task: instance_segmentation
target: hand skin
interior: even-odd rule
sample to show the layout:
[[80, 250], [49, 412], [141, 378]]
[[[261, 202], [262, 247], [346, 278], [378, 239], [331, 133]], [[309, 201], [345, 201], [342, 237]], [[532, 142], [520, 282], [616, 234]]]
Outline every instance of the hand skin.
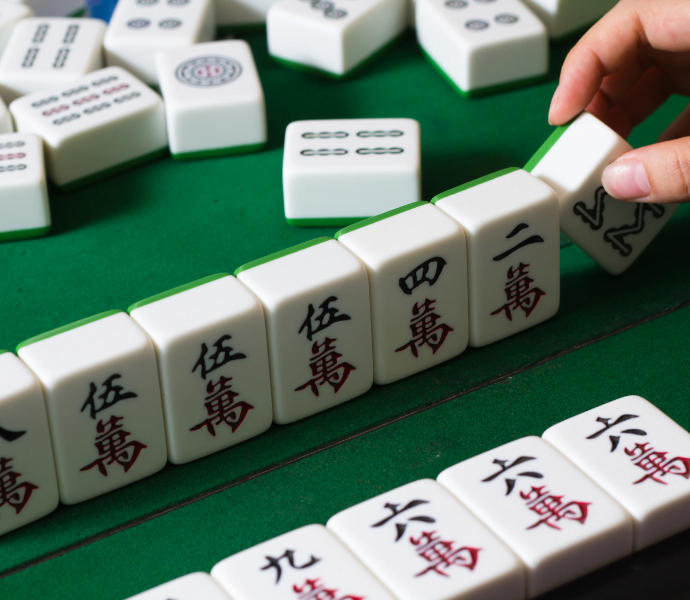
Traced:
[[[690, 0], [622, 0], [585, 35], [567, 56], [549, 112], [549, 123], [562, 126], [586, 109], [622, 136], [627, 137], [634, 127], [646, 119], [673, 94], [690, 95]], [[690, 201], [690, 105], [659, 138], [659, 143], [629, 152], [611, 164], [604, 172], [602, 182], [608, 193], [615, 198], [640, 202], [672, 203]]]

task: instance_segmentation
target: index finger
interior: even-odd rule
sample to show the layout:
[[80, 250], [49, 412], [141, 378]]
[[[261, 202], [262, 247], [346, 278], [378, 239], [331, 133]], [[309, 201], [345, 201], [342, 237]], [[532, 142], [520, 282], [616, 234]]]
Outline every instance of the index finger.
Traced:
[[674, 52], [690, 50], [690, 2], [686, 0], [620, 0], [622, 1], [588, 31], [567, 56], [561, 74], [559, 88], [554, 96], [548, 120], [555, 125], [567, 123], [585, 109], [595, 96], [606, 76], [616, 73], [648, 47]]

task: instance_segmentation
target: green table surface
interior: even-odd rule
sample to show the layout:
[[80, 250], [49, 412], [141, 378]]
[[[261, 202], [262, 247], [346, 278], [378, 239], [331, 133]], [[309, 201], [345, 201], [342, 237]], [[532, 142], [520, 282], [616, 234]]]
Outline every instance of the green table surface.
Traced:
[[[481, 349], [471, 349], [452, 361], [393, 385], [375, 387], [358, 399], [289, 426], [274, 426], [263, 435], [192, 464], [168, 467], [144, 481], [77, 506], [60, 506], [52, 515], [0, 538], [0, 598], [120, 600], [192, 571], [207, 570], [224, 557], [300, 526], [325, 521], [336, 511], [418, 478], [433, 477], [452, 464], [524, 435], [540, 435], [549, 425], [629, 393], [642, 395], [690, 430], [687, 383], [690, 372], [690, 281], [689, 258], [690, 206], [684, 206], [629, 272], [614, 279], [566, 239], [562, 240], [562, 305], [557, 317], [529, 331]], [[264, 34], [248, 34], [266, 93], [270, 137], [267, 150], [258, 154], [180, 163], [167, 158], [73, 193], [51, 195], [54, 232], [47, 238], [0, 244], [0, 348], [11, 348], [28, 337], [105, 310], [128, 307], [132, 302], [217, 272], [232, 272], [238, 265], [315, 237], [335, 234], [335, 228], [299, 229], [288, 226], [283, 217], [281, 173], [284, 130], [291, 120], [407, 116], [422, 123], [423, 199], [491, 172], [524, 164], [551, 132], [545, 117], [562, 62], [572, 42], [552, 45], [552, 68], [547, 82], [528, 88], [472, 100], [460, 97], [430, 68], [410, 34], [351, 81], [336, 82], [280, 67], [268, 58]], [[682, 534], [552, 593], [552, 598], [673, 598], [690, 556], [690, 533]], [[687, 103], [674, 97], [630, 137], [635, 146], [652, 143]]]

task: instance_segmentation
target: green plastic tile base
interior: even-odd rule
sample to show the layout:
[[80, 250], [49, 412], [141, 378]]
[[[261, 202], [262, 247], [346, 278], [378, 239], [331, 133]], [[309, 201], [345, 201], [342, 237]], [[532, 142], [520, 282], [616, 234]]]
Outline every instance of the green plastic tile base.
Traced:
[[555, 145], [569, 128], [573, 121], [565, 125], [557, 127], [555, 130], [544, 143], [530, 159], [523, 169], [531, 173], [533, 170], [541, 161], [545, 156]]
[[483, 184], [498, 178], [509, 174], [519, 170], [517, 167], [510, 167], [474, 180], [462, 185], [455, 187], [434, 197], [430, 202], [434, 205], [445, 198], [459, 193]]
[[122, 310], [116, 309], [97, 314], [49, 331], [30, 338], [18, 344], [15, 351], [17, 354], [21, 348], [31, 345], [38, 342], [97, 321], [123, 312]]
[[295, 219], [286, 219], [286, 222], [290, 225], [296, 227], [344, 227], [355, 224], [368, 218], [369, 217], [344, 217], [340, 218]]
[[462, 90], [432, 58], [420, 47], [422, 53], [431, 65], [453, 89], [462, 96], [468, 98], [475, 98], [504, 92], [545, 82], [548, 80], [548, 73], [538, 76], [525, 78], [513, 81], [468, 91]]
[[81, 188], [110, 177], [165, 156], [169, 153], [167, 146], [158, 150], [104, 170], [74, 181], [61, 185], [54, 185], [59, 192], [69, 192]]
[[302, 243], [283, 250], [252, 261], [241, 266], [236, 269], [233, 274], [236, 277], [243, 272], [259, 266], [309, 248], [332, 240], [334, 238], [326, 237], [320, 237]]
[[139, 301], [131, 305], [127, 310], [128, 314], [137, 309], [164, 299], [204, 285], [225, 277], [229, 277], [230, 275], [226, 273], [218, 273], [169, 290]]
[[408, 33], [404, 31], [389, 42], [384, 45], [344, 74], [337, 74], [300, 63], [273, 56], [271, 56], [274, 61], [283, 66], [307, 73], [318, 75], [334, 80], [341, 81], [350, 78], [364, 69], [372, 62], [392, 47]]
[[342, 236], [348, 233], [384, 220], [417, 208], [428, 205], [428, 202], [418, 201], [391, 210], [376, 216], [362, 220], [356, 223], [350, 225], [340, 230], [334, 235], [334, 239], [338, 240]]
[[44, 236], [49, 234], [51, 230], [50, 226], [23, 230], [0, 232], [0, 242], [7, 241], [26, 239]]
[[182, 161], [189, 160], [195, 160], [220, 157], [234, 155], [252, 153], [261, 151], [265, 149], [268, 143], [263, 143], [239, 146], [235, 146], [210, 150], [206, 150], [184, 153], [176, 153], [171, 154], [173, 159]]

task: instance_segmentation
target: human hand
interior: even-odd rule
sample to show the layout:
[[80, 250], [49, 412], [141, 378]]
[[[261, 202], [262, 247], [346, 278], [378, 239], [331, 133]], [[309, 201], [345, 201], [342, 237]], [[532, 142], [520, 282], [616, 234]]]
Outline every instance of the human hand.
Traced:
[[[552, 125], [564, 125], [585, 109], [624, 137], [628, 136], [634, 127], [646, 119], [673, 94], [690, 95], [690, 0], [621, 0], [618, 4], [583, 36], [567, 57], [562, 70], [559, 84], [550, 107], [549, 120]], [[670, 203], [690, 201], [690, 107], [687, 107], [660, 137], [657, 144], [632, 151], [615, 160], [604, 172], [602, 182], [607, 192], [617, 199], [644, 202]]]

